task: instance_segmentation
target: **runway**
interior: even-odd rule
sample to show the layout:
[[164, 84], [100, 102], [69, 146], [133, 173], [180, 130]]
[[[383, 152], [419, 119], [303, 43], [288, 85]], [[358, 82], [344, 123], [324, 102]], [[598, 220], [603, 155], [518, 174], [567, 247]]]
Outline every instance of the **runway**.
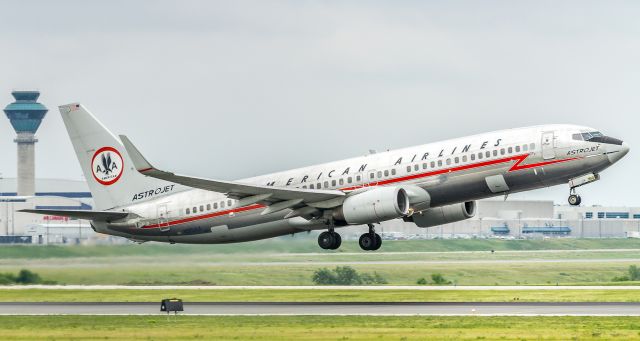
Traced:
[[[347, 303], [305, 303], [275, 302], [255, 303], [239, 302], [235, 303], [203, 302], [185, 302], [183, 315], [234, 315], [239, 316], [274, 315], [347, 315], [412, 316], [416, 315], [433, 316], [640, 316], [640, 303], [563, 303], [514, 302], [510, 303], [473, 303], [469, 302], [431, 303], [366, 303], [361, 302]], [[0, 303], [0, 315], [165, 315], [160, 310], [160, 303], [94, 303]]]

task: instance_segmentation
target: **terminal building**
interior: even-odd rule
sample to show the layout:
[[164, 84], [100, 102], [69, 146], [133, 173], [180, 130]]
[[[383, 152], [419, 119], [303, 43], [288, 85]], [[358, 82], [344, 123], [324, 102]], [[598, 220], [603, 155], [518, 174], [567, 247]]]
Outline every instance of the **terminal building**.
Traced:
[[[571, 206], [565, 205], [554, 205], [553, 201], [528, 201], [524, 200], [508, 201], [491, 199], [479, 201], [475, 217], [462, 221], [429, 228], [420, 228], [411, 223], [396, 220], [382, 223], [378, 228], [380, 232], [389, 234], [395, 238], [415, 238], [419, 239], [446, 238], [493, 238], [510, 239], [560, 237], [579, 238], [640, 238], [640, 207]], [[349, 233], [355, 235], [362, 232], [360, 228], [348, 227]]]

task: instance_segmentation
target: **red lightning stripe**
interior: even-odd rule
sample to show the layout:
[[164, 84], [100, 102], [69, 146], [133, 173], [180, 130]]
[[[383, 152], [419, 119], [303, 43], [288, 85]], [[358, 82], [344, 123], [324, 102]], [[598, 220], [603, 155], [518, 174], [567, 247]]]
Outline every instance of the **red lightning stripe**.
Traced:
[[529, 157], [530, 154], [523, 154], [504, 158], [480, 162], [476, 163], [426, 172], [418, 173], [406, 176], [374, 182], [359, 186], [355, 186], [341, 189], [343, 191], [350, 191], [369, 186], [384, 185], [401, 182], [439, 175], [479, 168], [489, 166], [516, 161], [508, 171], [511, 172], [538, 167], [575, 160], [579, 158], [573, 158], [553, 160], [543, 162], [524, 165], [520, 165]]
[[[351, 191], [365, 187], [371, 187], [401, 182], [443, 174], [447, 174], [467, 170], [516, 161], [507, 172], [511, 172], [545, 166], [553, 164], [566, 162], [581, 159], [578, 157], [553, 160], [523, 165], [522, 164], [531, 154], [523, 154], [500, 159], [486, 161], [449, 168], [436, 170], [428, 172], [418, 173], [406, 176], [370, 183], [363, 185], [339, 189], [345, 192]], [[145, 226], [141, 228], [154, 228], [177, 225], [189, 222], [218, 217], [233, 213], [238, 213], [263, 208], [266, 206], [258, 204], [254, 204], [248, 206], [217, 212], [206, 214], [170, 221], [165, 224], [155, 224]], [[143, 172], [149, 169], [144, 169]]]

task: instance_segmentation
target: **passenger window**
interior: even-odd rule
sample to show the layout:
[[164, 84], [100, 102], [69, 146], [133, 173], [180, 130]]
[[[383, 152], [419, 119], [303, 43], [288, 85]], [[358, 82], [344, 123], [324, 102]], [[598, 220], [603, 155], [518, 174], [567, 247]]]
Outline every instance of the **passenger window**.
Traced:
[[186, 208], [186, 213], [187, 215], [190, 214], [190, 209], [188, 208]]
[[194, 214], [197, 213], [197, 207], [193, 207], [192, 211], [193, 211]]
[[328, 181], [324, 181], [324, 188], [329, 188], [329, 182]]
[[523, 145], [523, 151], [528, 151], [528, 145], [524, 144], [526, 145]]
[[394, 175], [396, 175], [396, 169], [395, 168], [391, 170], [391, 174]]
[[407, 166], [407, 171], [408, 173], [411, 172], [411, 166]]
[[387, 177], [389, 176], [389, 170], [385, 170], [384, 172], [384, 176]]
[[227, 203], [229, 207], [233, 206], [233, 204], [232, 200], [228, 200]]
[[449, 165], [451, 164], [451, 159], [449, 158], [447, 159], [446, 160], [446, 164]]
[[508, 152], [509, 154], [513, 153], [513, 148], [512, 147], [508, 147]]
[[204, 210], [204, 205], [201, 205], [199, 208], [200, 212], [203, 212]]
[[518, 152], [520, 152], [520, 146], [519, 145], [515, 147], [515, 151]]
[[361, 176], [359, 175], [356, 176], [356, 181], [360, 182], [361, 180]]
[[314, 184], [310, 184], [309, 187], [311, 189], [315, 189], [315, 188]]
[[494, 157], [498, 155], [498, 151], [497, 150], [493, 150], [493, 155]]
[[317, 183], [317, 189], [321, 189], [322, 187], [321, 188], [321, 183]]
[[339, 179], [339, 185], [344, 185], [344, 179], [340, 178], [342, 179]]
[[211, 204], [207, 204], [206, 208], [208, 212], [210, 209], [211, 211]]
[[438, 160], [437, 165], [438, 163], [438, 167], [441, 167], [443, 164], [442, 160]]
[[419, 165], [417, 164], [414, 165], [414, 170], [417, 171], [419, 170]]
[[220, 204], [221, 209], [222, 208], [225, 208], [225, 203], [223, 200]]
[[467, 155], [464, 155], [462, 158], [463, 163], [464, 162], [467, 162]]
[[491, 152], [487, 151], [485, 154], [486, 158], [490, 158], [491, 156]]
[[483, 158], [483, 154], [482, 153], [478, 153], [478, 159], [482, 159]]
[[427, 169], [427, 163], [423, 163], [422, 167], [424, 168], [422, 169]]
[[332, 180], [332, 184], [331, 182], [332, 186], [334, 186], [335, 188], [336, 184], [336, 180]]
[[505, 149], [503, 148], [500, 149], [500, 154], [503, 155], [505, 155]]
[[457, 165], [459, 162], [459, 157], [455, 157], [454, 160], [454, 161]]
[[214, 209], [218, 209], [218, 203], [214, 203], [213, 205]]
[[348, 177], [347, 179], [347, 183], [350, 183], [348, 184], [352, 183], [352, 177]]
[[303, 189], [307, 189], [307, 186], [305, 185], [302, 186]]
[[380, 171], [377, 172], [377, 177], [380, 178], [382, 177], [382, 172]]
[[472, 162], [473, 161], [476, 159], [475, 154], [471, 154], [470, 159], [471, 157]]

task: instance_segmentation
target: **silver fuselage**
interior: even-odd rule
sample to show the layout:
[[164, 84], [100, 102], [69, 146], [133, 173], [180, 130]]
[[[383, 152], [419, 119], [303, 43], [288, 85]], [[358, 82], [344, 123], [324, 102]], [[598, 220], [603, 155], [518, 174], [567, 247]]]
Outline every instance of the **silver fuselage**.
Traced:
[[[628, 151], [627, 145], [577, 140], [572, 138], [573, 134], [593, 130], [587, 127], [568, 125], [547, 125], [499, 131], [390, 151], [240, 180], [249, 184], [320, 189], [338, 189], [351, 194], [373, 186], [416, 185], [426, 190], [431, 196], [430, 208], [567, 183], [570, 179], [589, 173], [597, 174], [622, 158]], [[96, 231], [138, 240], [184, 243], [228, 243], [263, 239], [310, 230], [327, 228], [327, 219], [307, 219], [300, 217], [284, 219], [290, 209], [261, 216], [265, 206], [258, 203], [238, 208], [238, 201], [229, 199], [222, 193], [193, 189], [189, 189], [114, 209], [118, 211], [127, 211], [143, 218], [135, 224], [111, 224], [103, 222], [91, 222]], [[506, 190], [494, 189], [496, 179], [506, 185]]]

